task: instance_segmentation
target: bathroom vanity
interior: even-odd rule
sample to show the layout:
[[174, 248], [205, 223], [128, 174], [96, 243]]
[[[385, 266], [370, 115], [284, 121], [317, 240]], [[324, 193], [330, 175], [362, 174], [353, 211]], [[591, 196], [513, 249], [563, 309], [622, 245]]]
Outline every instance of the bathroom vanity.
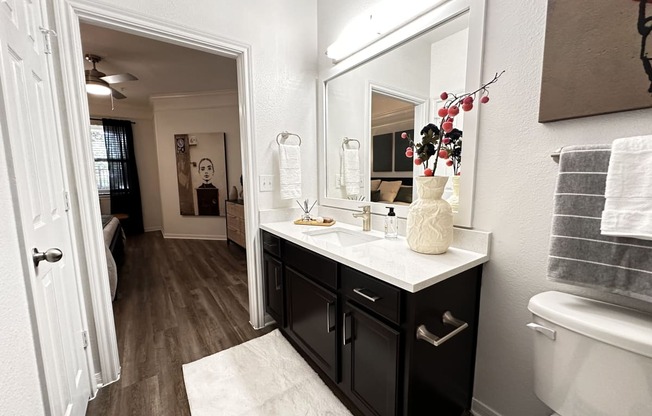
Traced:
[[423, 414], [452, 415], [463, 415], [471, 406], [482, 263], [487, 261], [488, 255], [454, 248], [442, 256], [429, 256], [411, 252], [403, 238], [386, 241], [378, 232], [364, 233], [353, 227], [339, 224], [334, 227], [302, 227], [285, 222], [262, 225], [265, 303], [267, 312], [276, 320], [283, 333], [338, 396], [357, 413], [365, 415], [410, 415]]

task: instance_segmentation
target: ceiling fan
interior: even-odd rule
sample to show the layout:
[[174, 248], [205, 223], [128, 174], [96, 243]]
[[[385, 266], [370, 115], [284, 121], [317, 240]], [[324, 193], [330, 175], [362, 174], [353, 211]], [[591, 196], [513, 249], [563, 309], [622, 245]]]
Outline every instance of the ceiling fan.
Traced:
[[96, 64], [102, 60], [102, 57], [92, 54], [86, 54], [85, 59], [93, 64], [93, 68], [89, 70], [85, 70], [86, 87], [87, 93], [98, 95], [112, 95], [113, 98], [118, 99], [128, 98], [120, 92], [110, 86], [110, 84], [122, 83], [123, 82], [138, 80], [137, 77], [129, 73], [116, 74], [107, 76], [106, 74], [96, 69]]

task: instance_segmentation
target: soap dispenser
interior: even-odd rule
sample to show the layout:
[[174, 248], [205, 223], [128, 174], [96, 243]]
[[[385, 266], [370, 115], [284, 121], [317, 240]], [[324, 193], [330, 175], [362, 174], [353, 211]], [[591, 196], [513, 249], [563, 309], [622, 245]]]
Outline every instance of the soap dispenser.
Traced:
[[385, 238], [390, 239], [397, 239], [397, 221], [395, 212], [393, 207], [387, 207], [389, 211], [385, 219]]

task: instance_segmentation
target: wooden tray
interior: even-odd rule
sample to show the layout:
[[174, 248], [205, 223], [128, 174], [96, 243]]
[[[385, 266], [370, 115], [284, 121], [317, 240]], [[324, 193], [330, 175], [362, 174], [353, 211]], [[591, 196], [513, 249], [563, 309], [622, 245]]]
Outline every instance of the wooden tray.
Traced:
[[300, 219], [294, 220], [294, 224], [298, 225], [302, 225], [321, 226], [332, 226], [337, 221], [333, 220], [332, 222], [328, 223], [320, 223], [314, 220], [309, 221], [305, 221]]

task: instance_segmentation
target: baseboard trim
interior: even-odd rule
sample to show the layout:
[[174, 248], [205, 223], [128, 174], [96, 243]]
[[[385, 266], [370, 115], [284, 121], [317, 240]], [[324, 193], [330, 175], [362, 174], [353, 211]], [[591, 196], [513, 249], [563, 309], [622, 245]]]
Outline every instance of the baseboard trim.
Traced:
[[188, 234], [175, 234], [167, 233], [163, 232], [163, 237], [167, 239], [186, 239], [209, 240], [215, 240], [224, 241], [227, 239], [226, 235], [210, 235]]
[[152, 227], [145, 227], [144, 230], [146, 232], [162, 231], [162, 227], [160, 226], [154, 226]]
[[503, 416], [488, 406], [481, 402], [475, 398], [472, 398], [472, 404], [471, 411], [474, 416]]

